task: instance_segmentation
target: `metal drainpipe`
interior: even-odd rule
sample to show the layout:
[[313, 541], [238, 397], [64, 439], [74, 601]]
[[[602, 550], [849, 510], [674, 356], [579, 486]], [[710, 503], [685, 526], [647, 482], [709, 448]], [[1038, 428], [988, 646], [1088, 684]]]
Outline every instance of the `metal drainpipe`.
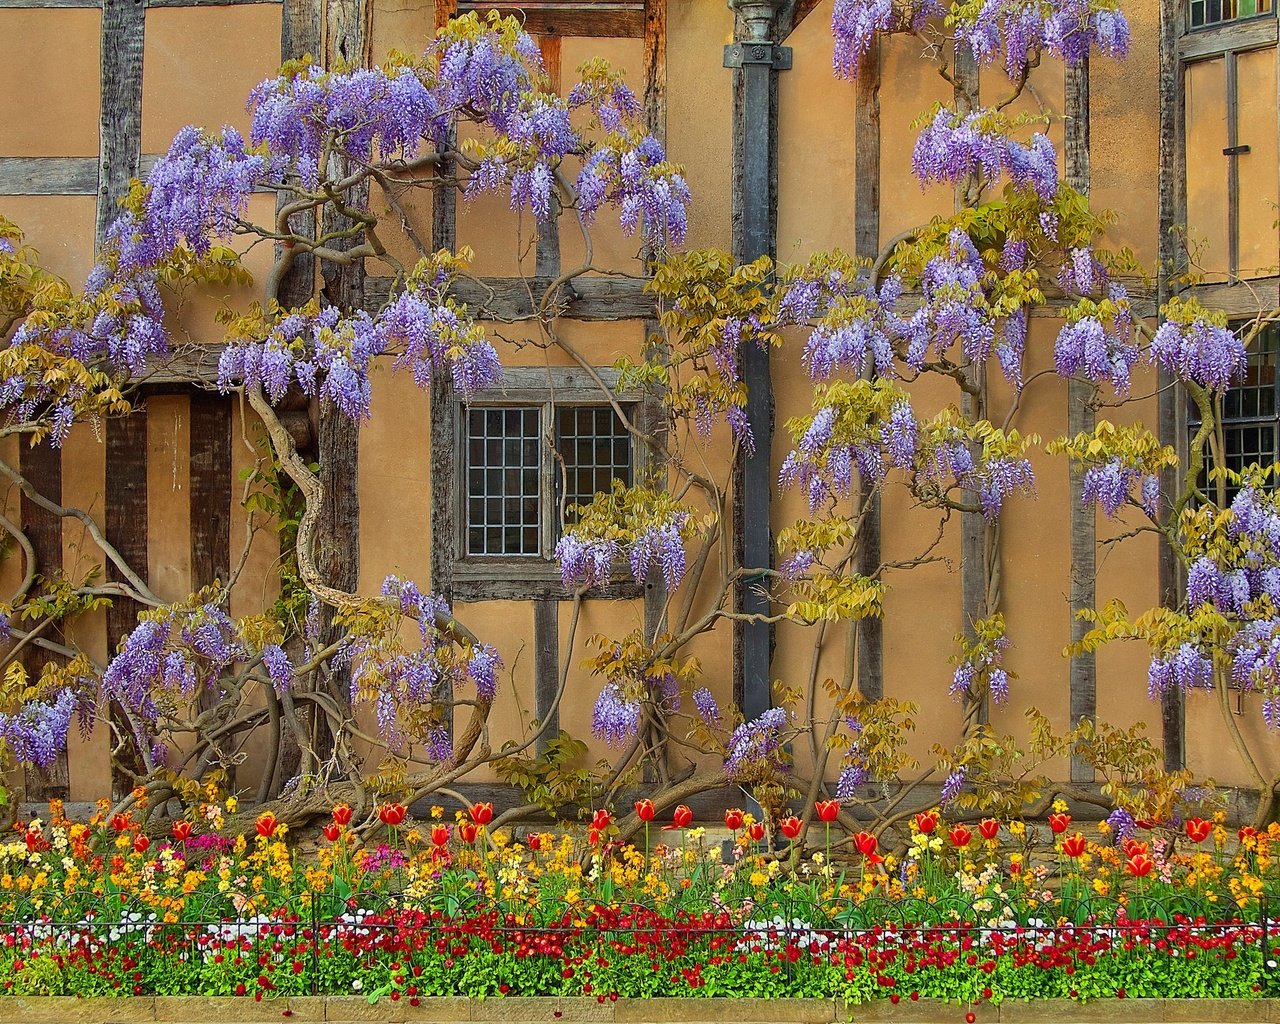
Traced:
[[[791, 49], [772, 42], [774, 15], [781, 6], [781, 0], [728, 0], [745, 30], [743, 39], [724, 48], [724, 67], [740, 69], [742, 77], [741, 121], [736, 125], [742, 162], [740, 201], [741, 251], [734, 254], [742, 264], [772, 253], [770, 186], [776, 153], [775, 124], [769, 113], [773, 74], [791, 67]], [[745, 458], [737, 514], [742, 517], [742, 555], [744, 568], [762, 570], [772, 567], [771, 516], [773, 484], [771, 460], [773, 404], [769, 352], [752, 343], [743, 354], [743, 377], [748, 393], [746, 412], [756, 446], [754, 454]], [[743, 627], [741, 672], [743, 680], [742, 711], [748, 721], [772, 706], [770, 669], [772, 630], [767, 623], [746, 623]], [[740, 607], [744, 613], [767, 615], [770, 609], [763, 576], [748, 576], [741, 583]]]

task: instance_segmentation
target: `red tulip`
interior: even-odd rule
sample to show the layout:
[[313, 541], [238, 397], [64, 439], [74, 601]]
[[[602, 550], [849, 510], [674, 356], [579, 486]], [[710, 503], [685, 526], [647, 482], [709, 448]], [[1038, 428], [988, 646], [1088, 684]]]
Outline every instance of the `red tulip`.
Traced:
[[644, 822], [649, 822], [653, 821], [656, 815], [656, 810], [652, 799], [644, 798], [635, 802], [635, 811], [639, 819]]
[[325, 838], [331, 842], [337, 841], [340, 837], [342, 833], [342, 826], [336, 823], [332, 822], [324, 824], [322, 831]]
[[972, 831], [967, 827], [963, 825], [955, 825], [950, 829], [948, 834], [951, 841], [956, 847], [961, 848], [967, 847], [970, 843], [972, 839]]
[[1051, 831], [1055, 834], [1061, 834], [1065, 833], [1071, 822], [1071, 815], [1064, 813], [1055, 813], [1050, 815], [1048, 820]]
[[1132, 857], [1139, 854], [1148, 855], [1150, 850], [1148, 843], [1131, 838], [1125, 838], [1121, 844], [1121, 848], [1126, 857]]
[[819, 820], [825, 823], [830, 823], [837, 820], [840, 808], [838, 801], [832, 800], [823, 800], [817, 802], [815, 807]]
[[865, 856], [870, 856], [875, 854], [878, 848], [878, 841], [876, 835], [862, 831], [855, 834], [853, 838], [855, 845], [859, 852]]
[[443, 847], [448, 844], [450, 836], [450, 829], [446, 824], [438, 823], [432, 827], [431, 836], [431, 840], [434, 845], [438, 847]]
[[351, 807], [343, 802], [334, 806], [332, 810], [332, 818], [334, 823], [340, 826], [346, 826], [350, 824], [353, 816], [353, 811]]
[[128, 814], [121, 814], [117, 813], [110, 818], [110, 826], [115, 832], [120, 833], [127, 831], [131, 828], [132, 822]]
[[802, 821], [793, 815], [783, 819], [779, 823], [780, 830], [785, 837], [792, 840], [798, 836], [802, 828]]
[[1238, 839], [1242, 842], [1256, 838], [1258, 834], [1257, 830], [1252, 826], [1243, 826], [1238, 832]]
[[255, 822], [255, 827], [258, 835], [264, 838], [270, 838], [276, 832], [278, 825], [278, 820], [272, 812], [268, 811], [259, 815]]
[[593, 826], [588, 829], [588, 843], [593, 847], [599, 844], [601, 833]]
[[399, 803], [387, 803], [380, 806], [377, 813], [380, 821], [391, 827], [397, 826], [404, 822], [407, 815], [407, 808]]
[[755, 842], [759, 842], [763, 840], [765, 836], [765, 825], [761, 822], [753, 822], [748, 829], [748, 834], [751, 840]]
[[938, 824], [938, 819], [937, 815], [931, 812], [920, 812], [915, 815], [915, 823], [920, 833], [928, 835], [933, 833], [936, 829]]
[[1140, 878], [1145, 876], [1150, 873], [1154, 866], [1154, 863], [1148, 854], [1144, 852], [1139, 852], [1129, 857], [1126, 863], [1126, 869], [1132, 876]]
[[687, 805], [681, 804], [676, 807], [673, 813], [673, 827], [677, 829], [683, 829], [687, 828], [692, 824], [693, 818], [693, 814], [691, 808]]
[[472, 821], [464, 821], [459, 823], [458, 828], [458, 835], [463, 842], [469, 844], [474, 843], [478, 835], [479, 825]]
[[171, 833], [174, 840], [178, 842], [184, 842], [191, 836], [192, 830], [192, 825], [190, 821], [184, 820], [180, 820], [173, 823], [171, 829]]
[[1212, 823], [1196, 816], [1187, 820], [1185, 826], [1187, 836], [1195, 843], [1202, 843], [1208, 838], [1212, 831]]
[[26, 846], [29, 852], [34, 853], [44, 852], [50, 849], [51, 844], [37, 829], [28, 829], [24, 837]]
[[477, 803], [471, 806], [469, 812], [472, 822], [478, 825], [487, 825], [492, 821], [494, 813], [491, 801], [485, 803]]
[[138, 835], [134, 841], [133, 848], [136, 854], [144, 854], [149, 849], [150, 843], [150, 839], [145, 835]]
[[529, 849], [535, 852], [540, 850], [542, 843], [542, 837], [540, 833], [530, 833], [527, 837], [526, 843]]
[[990, 841], [995, 839], [998, 834], [1000, 827], [1000, 823], [997, 819], [990, 818], [981, 820], [978, 827], [980, 834], [984, 840]]
[[612, 817], [610, 813], [607, 809], [599, 809], [594, 812], [591, 825], [595, 829], [600, 832], [606, 831], [612, 823]]
[[1078, 858], [1084, 855], [1087, 848], [1087, 842], [1082, 833], [1077, 832], [1072, 836], [1063, 838], [1061, 845], [1062, 850], [1065, 855], [1072, 858]]
[[726, 827], [735, 832], [743, 827], [744, 821], [744, 812], [740, 809], [736, 808], [732, 808], [725, 811], [724, 820]]

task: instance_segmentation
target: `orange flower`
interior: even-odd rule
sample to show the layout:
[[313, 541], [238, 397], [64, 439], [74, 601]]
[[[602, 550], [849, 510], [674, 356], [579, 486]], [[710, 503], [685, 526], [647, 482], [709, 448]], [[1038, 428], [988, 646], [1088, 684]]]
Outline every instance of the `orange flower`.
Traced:
[[192, 825], [190, 821], [184, 820], [180, 820], [173, 823], [171, 829], [171, 833], [174, 840], [178, 842], [185, 842], [190, 836], [192, 832]]
[[644, 798], [635, 802], [635, 811], [640, 820], [644, 822], [651, 822], [656, 817], [656, 810], [652, 799]]
[[1152, 871], [1154, 863], [1148, 854], [1144, 852], [1139, 852], [1130, 856], [1126, 863], [1126, 869], [1129, 874], [1139, 878], [1144, 877]]
[[835, 822], [838, 817], [840, 806], [837, 800], [823, 800], [817, 802], [815, 806], [816, 812], [820, 821], [827, 823]]
[[926, 835], [931, 834], [936, 830], [938, 823], [938, 816], [932, 812], [927, 811], [916, 814], [914, 819], [919, 832]]
[[433, 826], [431, 833], [431, 840], [434, 845], [438, 847], [443, 847], [448, 844], [450, 835], [450, 828], [441, 822]]
[[1066, 856], [1073, 858], [1078, 858], [1084, 855], [1087, 848], [1087, 842], [1082, 833], [1078, 832], [1074, 835], [1069, 837], [1064, 837], [1061, 844], [1061, 849]]
[[1049, 816], [1049, 825], [1053, 834], [1059, 835], [1065, 833], [1071, 822], [1071, 815], [1064, 813], [1054, 813]]
[[472, 821], [477, 825], [487, 825], [492, 821], [494, 812], [492, 802], [476, 803], [468, 810]]
[[353, 811], [351, 807], [343, 802], [334, 806], [332, 810], [332, 814], [333, 822], [339, 826], [346, 826], [350, 824], [353, 815]]
[[1196, 816], [1187, 820], [1185, 824], [1186, 834], [1191, 841], [1198, 844], [1204, 842], [1212, 832], [1212, 823]]
[[955, 825], [950, 829], [948, 834], [951, 841], [957, 848], [964, 848], [968, 846], [972, 839], [972, 831], [967, 827], [963, 825]]
[[120, 833], [127, 831], [132, 827], [132, 822], [129, 815], [117, 813], [110, 818], [110, 826], [115, 832]]
[[1000, 823], [997, 819], [990, 818], [981, 820], [978, 827], [980, 834], [984, 840], [990, 841], [995, 839], [998, 834], [1000, 827]]
[[378, 816], [381, 822], [391, 827], [397, 826], [404, 822], [407, 815], [407, 808], [399, 803], [385, 803], [378, 808]]
[[741, 809], [735, 808], [726, 810], [724, 818], [725, 826], [735, 832], [742, 828], [744, 823], [744, 813]]
[[259, 815], [255, 822], [255, 827], [258, 835], [264, 838], [270, 838], [276, 831], [279, 823], [274, 813], [267, 811]]
[[479, 826], [475, 822], [469, 821], [459, 822], [458, 829], [459, 836], [463, 842], [469, 844], [474, 843], [478, 835]]
[[779, 823], [780, 830], [785, 837], [789, 839], [795, 839], [799, 834], [802, 827], [802, 822], [796, 816], [792, 815], [782, 819]]

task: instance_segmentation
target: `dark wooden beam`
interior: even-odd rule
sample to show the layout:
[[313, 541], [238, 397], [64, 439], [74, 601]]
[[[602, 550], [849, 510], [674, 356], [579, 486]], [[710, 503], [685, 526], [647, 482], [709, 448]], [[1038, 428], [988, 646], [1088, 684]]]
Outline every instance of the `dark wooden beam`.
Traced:
[[1234, 22], [1229, 22], [1213, 28], [1180, 34], [1174, 44], [1176, 49], [1175, 56], [1185, 62], [1195, 60], [1221, 57], [1227, 51], [1238, 52], [1276, 45], [1278, 36], [1277, 20], [1274, 16]]
[[193, 591], [218, 581], [225, 584], [230, 574], [230, 512], [232, 500], [232, 414], [230, 398], [197, 391], [190, 396], [190, 480], [189, 501], [190, 513], [191, 587]]
[[[873, 39], [856, 84], [854, 126], [855, 160], [855, 255], [874, 262], [880, 250], [881, 159], [881, 128], [879, 98], [881, 79], [881, 50], [879, 40]], [[858, 689], [865, 698], [875, 700], [883, 696], [883, 619], [877, 616], [856, 620]], [[859, 529], [858, 570], [864, 576], [879, 578], [882, 554], [881, 531], [881, 497], [877, 486], [874, 493], [861, 503], [865, 510]]]
[[100, 167], [98, 185], [96, 240], [101, 245], [109, 226], [119, 215], [119, 204], [128, 192], [130, 181], [141, 174], [142, 74], [145, 24], [145, 5], [143, 0], [103, 0], [101, 31]]
[[536, 747], [539, 753], [545, 751], [548, 742], [558, 736], [560, 728], [559, 710], [553, 708], [558, 689], [560, 672], [558, 600], [552, 597], [541, 597], [533, 602], [533, 620], [535, 704], [535, 717], [541, 727], [546, 726]]
[[[35, 556], [35, 570], [38, 575], [51, 580], [59, 576], [63, 568], [62, 518], [44, 509], [23, 494], [20, 511], [22, 528], [31, 543]], [[40, 495], [59, 505], [62, 501], [62, 452], [47, 441], [33, 448], [24, 442], [19, 455], [19, 467], [22, 474]], [[43, 802], [56, 798], [65, 800], [69, 795], [69, 768], [67, 755], [64, 750], [48, 769], [33, 766], [26, 772], [27, 799]], [[39, 678], [46, 664], [59, 660], [47, 651], [33, 645], [24, 652], [23, 665], [31, 681]], [[56, 628], [49, 639], [61, 639]], [[38, 593], [42, 586], [37, 583], [34, 591]]]
[[[125, 417], [108, 419], [105, 427], [106, 447], [105, 527], [107, 536], [127, 564], [146, 582], [149, 575], [148, 552], [148, 446], [147, 413], [144, 405]], [[136, 626], [139, 607], [132, 599], [116, 598], [106, 613], [108, 654], [114, 654], [119, 641]], [[130, 791], [135, 783], [127, 772], [112, 764], [112, 789], [117, 798]], [[124, 749], [129, 750], [133, 742], [130, 726], [120, 709], [112, 708], [111, 722], [124, 738]], [[115, 581], [123, 580], [117, 570], [109, 564], [108, 578]], [[140, 759], [132, 766], [141, 769]]]
[[[1070, 553], [1069, 608], [1071, 641], [1074, 645], [1082, 640], [1090, 625], [1077, 614], [1096, 606], [1097, 545], [1096, 503], [1084, 501], [1084, 468], [1073, 461], [1069, 468], [1070, 510]], [[1089, 63], [1088, 56], [1065, 70], [1065, 128], [1064, 164], [1066, 184], [1086, 196], [1091, 185]], [[1073, 728], [1083, 720], [1095, 722], [1097, 702], [1096, 654], [1090, 652], [1073, 655], [1069, 662], [1069, 719]], [[1092, 432], [1096, 424], [1096, 385], [1076, 374], [1067, 383], [1067, 435]], [[1094, 780], [1094, 769], [1087, 760], [1072, 756], [1070, 767], [1071, 781], [1085, 784]]]
[[640, 0], [562, 0], [558, 2], [529, 3], [506, 0], [489, 0], [485, 2], [470, 2], [465, 0], [457, 5], [460, 13], [476, 12], [485, 15], [492, 11], [517, 17], [529, 33], [536, 36], [580, 37], [604, 38], [615, 37], [641, 37], [644, 32], [644, 3]]
[[[1156, 311], [1174, 294], [1173, 282], [1186, 266], [1186, 253], [1178, 227], [1186, 223], [1183, 71], [1179, 57], [1183, 4], [1178, 0], [1159, 0], [1160, 25], [1158, 54], [1159, 136], [1157, 181], [1159, 230]], [[1161, 443], [1175, 447], [1185, 467], [1188, 442], [1185, 393], [1172, 374], [1163, 369], [1158, 370], [1157, 435]], [[1161, 727], [1165, 769], [1174, 772], [1185, 766], [1185, 720], [1182, 694], [1173, 686], [1161, 697]], [[1178, 608], [1182, 590], [1181, 559], [1163, 535], [1158, 546], [1158, 595], [1162, 607]], [[1161, 486], [1166, 501], [1160, 513], [1167, 517], [1170, 497], [1179, 493], [1183, 485], [1182, 473], [1175, 467], [1162, 473]], [[1198, 297], [1207, 304], [1219, 305], [1209, 293], [1210, 285]], [[1263, 301], [1273, 305], [1276, 294], [1274, 283], [1269, 300], [1264, 289]]]
[[[570, 319], [594, 321], [614, 321], [654, 317], [657, 303], [644, 290], [647, 279], [622, 277], [586, 277], [573, 279], [562, 291], [557, 315]], [[506, 322], [531, 318], [536, 304], [552, 281], [550, 277], [527, 278], [489, 278], [458, 280], [450, 292], [456, 300], [467, 304], [474, 318]], [[370, 278], [366, 283], [365, 293], [367, 308], [377, 309], [387, 301], [391, 278]], [[436, 205], [446, 196], [437, 192]]]

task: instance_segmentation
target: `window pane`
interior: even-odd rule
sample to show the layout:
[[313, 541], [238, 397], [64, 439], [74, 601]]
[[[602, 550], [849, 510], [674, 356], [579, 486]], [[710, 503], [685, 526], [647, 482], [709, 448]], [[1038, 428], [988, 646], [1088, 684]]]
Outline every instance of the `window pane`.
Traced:
[[539, 493], [540, 410], [534, 408], [469, 408], [466, 412], [467, 495], [467, 553], [472, 554], [539, 555], [540, 515]]
[[563, 464], [557, 467], [557, 500], [563, 499], [566, 520], [573, 521], [573, 507], [590, 503], [596, 493], [609, 490], [615, 478], [630, 486], [632, 479], [632, 456], [631, 437], [610, 406], [564, 406], [556, 409], [557, 452]]

